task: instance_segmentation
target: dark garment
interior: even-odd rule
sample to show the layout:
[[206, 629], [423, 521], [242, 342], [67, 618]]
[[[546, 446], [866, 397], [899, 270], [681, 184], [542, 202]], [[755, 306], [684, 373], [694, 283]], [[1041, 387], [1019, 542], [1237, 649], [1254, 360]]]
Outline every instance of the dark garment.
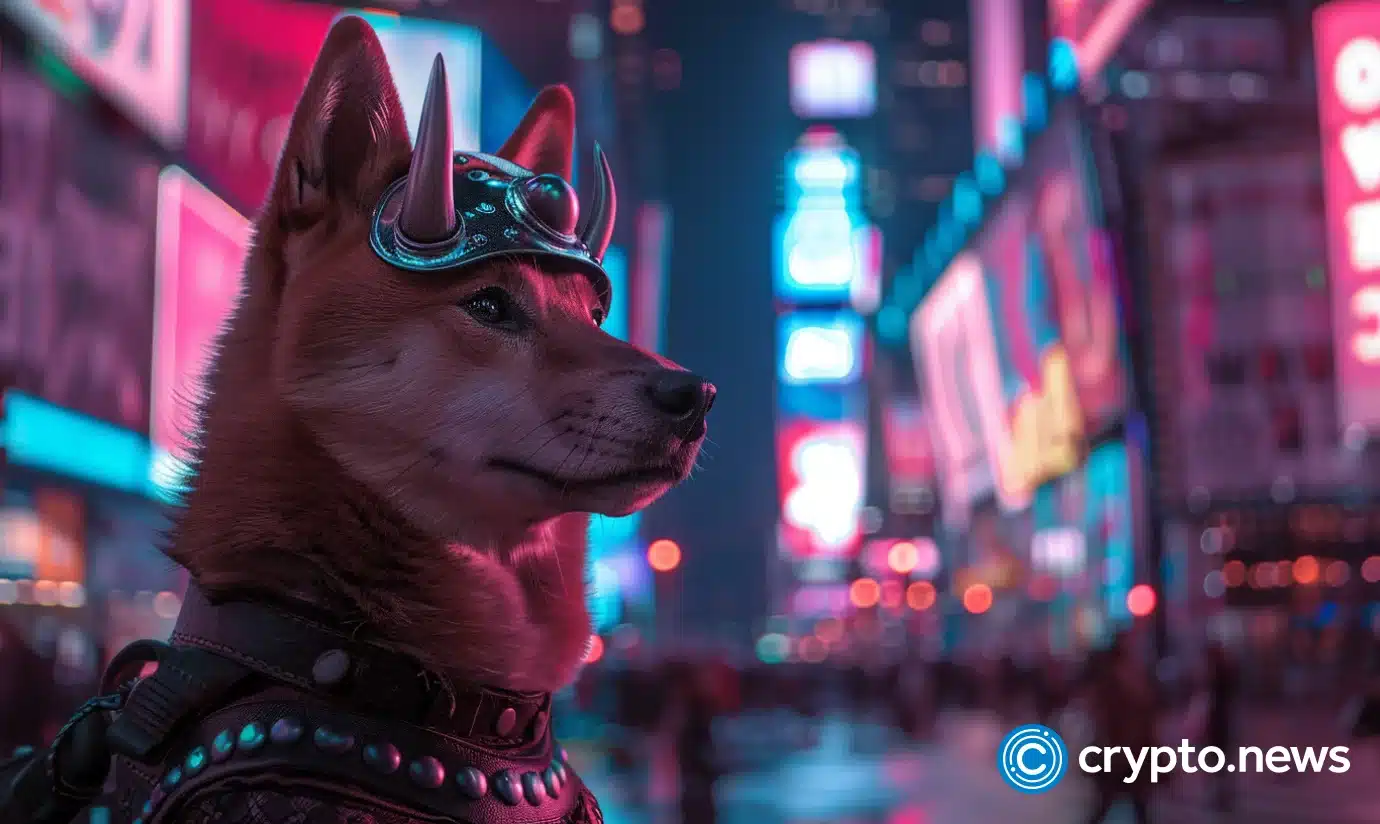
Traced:
[[109, 729], [112, 748], [120, 752], [100, 803], [114, 824], [558, 824], [603, 824], [599, 807], [551, 736], [549, 694], [516, 692], [445, 682], [410, 658], [335, 630], [328, 619], [249, 602], [212, 603], [194, 587], [189, 591], [170, 647], [159, 645], [158, 670], [136, 682]]

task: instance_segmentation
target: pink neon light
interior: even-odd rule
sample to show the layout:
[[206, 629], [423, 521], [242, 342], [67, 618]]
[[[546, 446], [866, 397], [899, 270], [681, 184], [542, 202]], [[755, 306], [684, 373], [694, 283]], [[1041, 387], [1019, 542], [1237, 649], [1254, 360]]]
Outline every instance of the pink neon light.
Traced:
[[160, 175], [158, 195], [154, 357], [152, 373], [151, 441], [177, 458], [185, 458], [193, 419], [190, 402], [197, 397], [201, 379], [208, 364], [211, 345], [233, 309], [238, 296], [244, 259], [250, 239], [250, 223], [180, 168], [170, 166]]
[[629, 335], [631, 342], [650, 351], [658, 351], [661, 345], [664, 308], [664, 294], [667, 262], [670, 240], [670, 220], [668, 206], [658, 202], [648, 202], [639, 209], [636, 218], [636, 235], [632, 276], [629, 280]]
[[1152, 0], [1049, 0], [1050, 27], [1052, 36], [1064, 39], [1074, 44], [1081, 76], [1084, 83], [1096, 78], [1114, 54], [1135, 22], [1150, 4]]
[[1332, 287], [1334, 342], [1339, 421], [1343, 428], [1354, 424], [1374, 429], [1380, 422], [1380, 6], [1364, 0], [1331, 3], [1315, 11], [1314, 21], [1330, 271]]
[[1025, 48], [1022, 41], [1023, 19], [1021, 0], [970, 0], [975, 45], [973, 85], [976, 151], [997, 150], [1002, 144], [1001, 125], [1008, 117], [1018, 122], [1022, 119], [1022, 75], [1024, 71]]
[[956, 259], [911, 319], [912, 350], [920, 352], [924, 383], [932, 410], [946, 520], [957, 526], [966, 523], [969, 505], [995, 487], [1003, 508], [1020, 509], [1029, 503], [1028, 490], [994, 484], [995, 467], [1011, 466], [1012, 438], [1005, 407], [989, 307], [980, 260], [970, 251]]

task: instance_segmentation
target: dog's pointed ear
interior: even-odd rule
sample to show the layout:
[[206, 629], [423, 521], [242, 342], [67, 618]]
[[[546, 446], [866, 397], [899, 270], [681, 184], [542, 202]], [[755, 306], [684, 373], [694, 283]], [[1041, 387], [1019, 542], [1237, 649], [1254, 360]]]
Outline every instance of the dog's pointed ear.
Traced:
[[537, 96], [512, 134], [496, 154], [538, 174], [555, 174], [568, 181], [573, 173], [573, 154], [575, 131], [575, 103], [569, 88], [563, 85], [545, 87]]
[[346, 16], [329, 31], [293, 115], [266, 208], [267, 213], [287, 225], [313, 222], [329, 208], [354, 208], [368, 214], [385, 187], [405, 168], [411, 149], [405, 116], [382, 47], [372, 28], [359, 17]]

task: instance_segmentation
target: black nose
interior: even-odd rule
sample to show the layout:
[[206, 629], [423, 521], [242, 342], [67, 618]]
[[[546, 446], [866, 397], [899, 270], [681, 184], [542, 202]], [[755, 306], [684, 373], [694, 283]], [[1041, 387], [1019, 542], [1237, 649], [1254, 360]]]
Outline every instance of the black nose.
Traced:
[[716, 394], [716, 387], [699, 376], [686, 371], [665, 369], [655, 373], [645, 388], [646, 394], [656, 408], [665, 415], [676, 420], [684, 420], [696, 415], [703, 417], [712, 405]]

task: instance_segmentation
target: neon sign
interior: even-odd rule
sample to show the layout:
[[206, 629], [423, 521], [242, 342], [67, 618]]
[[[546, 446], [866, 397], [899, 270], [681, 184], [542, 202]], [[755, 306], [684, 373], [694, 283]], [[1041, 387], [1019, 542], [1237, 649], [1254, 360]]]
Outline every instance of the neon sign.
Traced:
[[0, 0], [2, 6], [49, 44], [82, 75], [101, 88], [167, 145], [181, 145], [187, 126], [188, 0], [149, 0], [112, 3]]
[[857, 154], [834, 138], [811, 141], [786, 156], [786, 212], [777, 220], [776, 294], [793, 302], [855, 302], [877, 282], [880, 265], [880, 234], [862, 213], [861, 162]]
[[1320, 92], [1320, 114], [1333, 306], [1339, 421], [1342, 427], [1357, 426], [1372, 428], [1380, 423], [1380, 8], [1368, 2], [1334, 2], [1317, 10], [1314, 21]]
[[[1004, 410], [996, 346], [981, 264], [975, 254], [965, 252], [956, 259], [911, 318], [911, 338], [927, 399], [931, 404], [945, 519], [955, 525], [965, 524], [970, 505], [994, 487], [994, 466], [1011, 466], [1012, 438]], [[1006, 483], [997, 487], [998, 498], [1006, 509], [1019, 509], [1029, 502], [1025, 492]]]
[[799, 420], [780, 427], [778, 450], [782, 488], [781, 511], [784, 543], [796, 554], [841, 554], [853, 550], [859, 535], [859, 517], [863, 503], [865, 454], [866, 445], [862, 427], [854, 422], [819, 422]]

